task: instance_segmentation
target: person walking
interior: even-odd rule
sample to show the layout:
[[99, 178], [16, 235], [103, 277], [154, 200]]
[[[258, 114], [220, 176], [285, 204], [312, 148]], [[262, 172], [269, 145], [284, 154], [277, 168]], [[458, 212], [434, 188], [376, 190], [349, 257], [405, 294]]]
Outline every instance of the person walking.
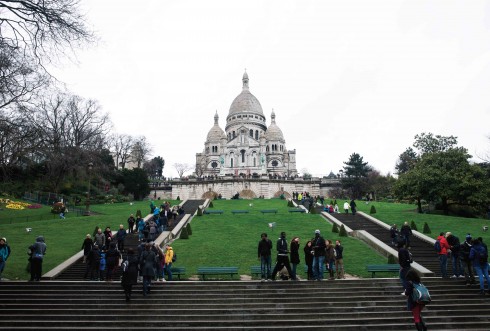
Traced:
[[472, 248], [471, 248], [469, 257], [472, 261], [473, 266], [475, 271], [479, 278], [480, 288], [480, 294], [483, 295], [485, 294], [484, 279], [485, 278], [487, 282], [487, 293], [490, 294], [490, 280], [488, 272], [488, 252], [486, 248], [479, 239], [474, 240]]
[[400, 233], [402, 237], [405, 242], [405, 247], [408, 249], [410, 249], [411, 245], [410, 239], [412, 235], [412, 231], [410, 225], [409, 226], [408, 222], [404, 222], [404, 223], [400, 230]]
[[421, 280], [419, 275], [414, 269], [410, 269], [407, 273], [406, 277], [407, 283], [407, 287], [405, 293], [407, 297], [407, 305], [408, 309], [412, 311], [414, 321], [417, 331], [427, 331], [427, 328], [423, 319], [421, 315], [421, 312], [425, 306], [424, 304], [416, 302], [413, 299], [414, 284], [420, 284]]
[[438, 240], [440, 244], [440, 250], [438, 253], [442, 278], [448, 278], [447, 271], [447, 256], [449, 248], [449, 245], [445, 237], [445, 233], [444, 232], [440, 232], [440, 234], [437, 238], [437, 242]]
[[355, 202], [355, 199], [352, 199], [350, 202], [350, 206], [352, 215], [354, 215], [355, 217], [356, 212], [356, 208], [357, 206]]
[[105, 247], [106, 241], [106, 237], [102, 231], [102, 229], [100, 228], [98, 228], [96, 233], [94, 237], [94, 244], [98, 246], [101, 250], [102, 249]]
[[132, 234], [134, 233], [134, 229], [136, 222], [136, 221], [133, 214], [130, 214], [130, 215], [127, 221], [128, 225], [128, 231], [131, 235]]
[[314, 253], [313, 260], [313, 276], [314, 280], [321, 281], [323, 278], [324, 268], [326, 249], [325, 239], [320, 235], [320, 230], [318, 229], [314, 231], [315, 236], [312, 240]]
[[288, 244], [286, 238], [286, 233], [282, 231], [280, 237], [276, 243], [277, 257], [275, 266], [272, 273], [271, 278], [274, 281], [277, 273], [285, 267], [286, 267], [288, 273], [291, 278], [292, 272], [288, 255], [289, 251], [288, 248]]
[[407, 281], [406, 276], [411, 267], [412, 259], [411, 254], [406, 248], [404, 242], [400, 241], [398, 244], [398, 260], [400, 265], [400, 269], [399, 276], [404, 290], [401, 295], [405, 295], [407, 288]]
[[30, 272], [31, 274], [30, 281], [40, 281], [42, 273], [42, 267], [43, 259], [46, 253], [47, 244], [46, 246], [44, 236], [38, 236], [35, 243], [29, 247], [30, 253], [31, 265]]
[[151, 250], [152, 244], [146, 242], [144, 250], [145, 249], [142, 253], [139, 261], [141, 266], [141, 274], [143, 277], [143, 295], [146, 296], [150, 293], [151, 287], [151, 282], [155, 275], [155, 264], [157, 261], [155, 253]]
[[297, 280], [297, 266], [300, 262], [299, 249], [300, 245], [299, 241], [299, 237], [294, 237], [291, 242], [290, 245], [290, 260], [292, 267], [292, 273], [291, 278], [295, 280]]
[[91, 234], [87, 234], [85, 240], [83, 241], [81, 249], [83, 249], [84, 253], [83, 259], [83, 263], [85, 263], [87, 262], [87, 258], [89, 254], [92, 249], [94, 244], [91, 238]]
[[472, 238], [470, 234], [467, 234], [465, 238], [465, 242], [461, 245], [460, 253], [460, 257], [463, 267], [463, 274], [464, 272], [466, 286], [470, 286], [471, 284], [475, 284], [475, 279], [472, 262], [470, 258], [469, 259], [471, 249], [472, 247]]
[[106, 276], [106, 281], [112, 282], [110, 281], [114, 280], [112, 278], [117, 266], [119, 265], [119, 261], [121, 257], [121, 253], [120, 252], [116, 247], [116, 243], [111, 243], [109, 249], [106, 253], [106, 267], [107, 271]]
[[137, 284], [138, 271], [139, 263], [138, 259], [134, 252], [133, 248], [129, 248], [127, 252], [127, 256], [125, 260], [122, 265], [122, 275], [121, 284], [124, 290], [126, 301], [130, 301], [132, 292], [132, 286]]
[[271, 279], [271, 259], [272, 245], [273, 247], [272, 241], [268, 238], [266, 233], [261, 233], [261, 239], [258, 243], [258, 258], [261, 264], [261, 278], [263, 282], [267, 279]]
[[312, 269], [313, 263], [313, 258], [314, 252], [312, 242], [310, 239], [306, 244], [304, 248], [305, 262], [305, 263], [307, 267], [307, 279], [309, 280], [313, 280], [313, 267]]
[[116, 234], [116, 238], [118, 250], [121, 252], [124, 252], [124, 245], [125, 239], [127, 234], [125, 229], [124, 228], [123, 224], [120, 224], [119, 229]]
[[0, 238], [0, 281], [2, 277], [2, 274], [6, 265], [7, 260], [11, 253], [11, 249], [9, 245], [8, 246], [7, 241], [5, 237], [1, 237], [3, 238]]
[[349, 203], [346, 201], [345, 201], [343, 206], [345, 214], [347, 215], [349, 211]]

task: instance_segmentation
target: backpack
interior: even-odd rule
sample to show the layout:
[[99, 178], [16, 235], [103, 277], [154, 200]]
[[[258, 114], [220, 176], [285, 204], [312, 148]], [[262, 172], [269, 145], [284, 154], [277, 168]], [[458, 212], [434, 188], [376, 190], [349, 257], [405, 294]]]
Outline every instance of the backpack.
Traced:
[[432, 301], [431, 300], [430, 294], [427, 288], [421, 283], [412, 283], [413, 285], [412, 300], [417, 303], [422, 304], [428, 304]]
[[126, 273], [128, 269], [129, 264], [128, 260], [125, 260], [121, 265], [121, 269], [123, 273]]
[[434, 244], [434, 248], [437, 253], [441, 252], [442, 248], [441, 245], [440, 240], [436, 240]]
[[485, 265], [484, 264], [488, 263], [488, 254], [485, 248], [483, 246], [483, 253], [481, 253], [477, 250], [475, 248], [475, 260], [479, 261], [480, 266], [481, 265]]
[[172, 259], [172, 263], [176, 262], [177, 258], [177, 255], [174, 251]]

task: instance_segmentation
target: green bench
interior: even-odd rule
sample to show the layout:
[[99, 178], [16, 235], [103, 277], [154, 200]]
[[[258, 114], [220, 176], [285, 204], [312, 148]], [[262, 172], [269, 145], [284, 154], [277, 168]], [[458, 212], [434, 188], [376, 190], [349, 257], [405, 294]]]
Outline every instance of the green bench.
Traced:
[[247, 214], [250, 212], [247, 210], [232, 210], [231, 212], [234, 214]]
[[177, 276], [179, 280], [181, 280], [180, 276], [185, 274], [186, 272], [186, 268], [184, 267], [171, 267], [172, 276]]
[[197, 272], [198, 275], [202, 276], [202, 280], [205, 280], [205, 276], [208, 275], [230, 275], [233, 279], [233, 275], [237, 275], [238, 273], [238, 267], [198, 267]]
[[376, 272], [399, 272], [400, 268], [401, 267], [397, 264], [382, 264], [380, 265], [367, 265], [367, 271], [372, 273], [372, 278], [374, 278]]
[[288, 211], [289, 213], [293, 213], [297, 212], [300, 213], [304, 213], [307, 211], [305, 210], [300, 208], [296, 208], [294, 209], [289, 209]]
[[252, 277], [255, 276], [261, 276], [261, 266], [251, 266], [251, 273]]
[[207, 209], [202, 213], [207, 214], [223, 214], [223, 210], [207, 210]]
[[262, 215], [263, 214], [268, 213], [272, 213], [277, 214], [277, 211], [279, 210], [275, 209], [268, 209], [264, 210], [261, 210]]

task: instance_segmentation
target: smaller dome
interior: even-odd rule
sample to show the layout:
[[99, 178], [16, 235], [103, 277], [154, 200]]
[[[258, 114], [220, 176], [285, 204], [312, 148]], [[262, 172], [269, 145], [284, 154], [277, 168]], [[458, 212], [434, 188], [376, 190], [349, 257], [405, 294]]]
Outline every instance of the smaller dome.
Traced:
[[218, 123], [219, 115], [218, 117], [217, 111], [214, 117], [214, 125], [210, 130], [208, 133], [206, 141], [208, 143], [216, 143], [220, 142], [221, 139], [226, 139], [226, 135], [225, 133], [220, 127]]
[[276, 125], [275, 120], [275, 115], [274, 111], [272, 111], [271, 118], [271, 123], [267, 130], [265, 134], [265, 137], [267, 141], [284, 141], [284, 137], [281, 129]]

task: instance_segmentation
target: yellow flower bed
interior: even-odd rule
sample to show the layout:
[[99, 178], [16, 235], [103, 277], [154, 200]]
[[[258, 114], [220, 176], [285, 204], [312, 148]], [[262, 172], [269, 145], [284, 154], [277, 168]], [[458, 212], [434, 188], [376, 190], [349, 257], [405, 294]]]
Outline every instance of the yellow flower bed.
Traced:
[[6, 207], [7, 209], [22, 210], [29, 206], [31, 204], [23, 202], [18, 202], [7, 199], [2, 200], [4, 201], [0, 201], [1, 204], [1, 202], [6, 203]]

